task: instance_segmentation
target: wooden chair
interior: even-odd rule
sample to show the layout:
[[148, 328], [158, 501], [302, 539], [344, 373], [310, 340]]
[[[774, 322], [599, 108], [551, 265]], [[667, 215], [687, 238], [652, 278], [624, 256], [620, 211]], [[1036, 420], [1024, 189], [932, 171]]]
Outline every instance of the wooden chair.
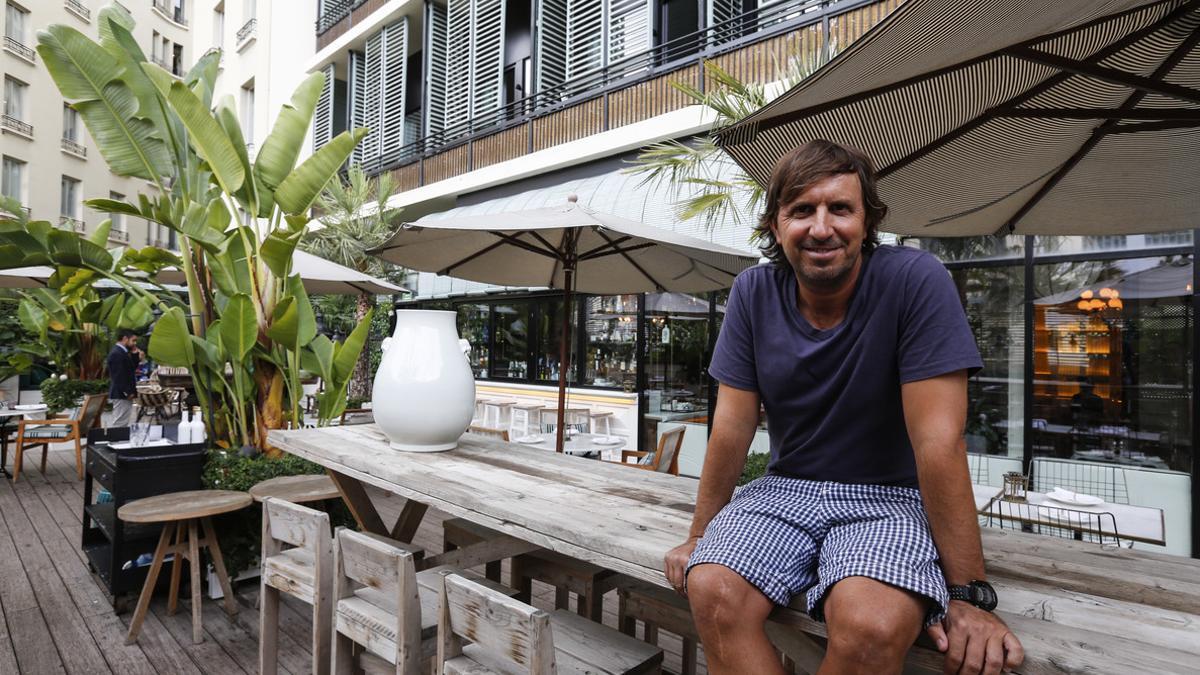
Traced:
[[[644, 451], [623, 450], [620, 463], [627, 466], [679, 476], [678, 460], [686, 427], [682, 425], [663, 433], [660, 437], [657, 450], [652, 453]], [[632, 458], [638, 459], [640, 463], [628, 464], [627, 460]]]
[[[417, 675], [428, 671], [423, 665], [436, 654], [436, 632], [442, 574], [450, 573], [472, 576], [485, 583], [481, 577], [446, 566], [434, 567], [417, 573], [415, 559], [410, 551], [392, 545], [384, 538], [339, 528], [334, 538], [333, 627], [332, 661], [334, 673], [352, 673], [359, 667], [368, 672], [394, 672], [400, 675]], [[516, 592], [493, 583], [491, 587], [500, 594]]]
[[155, 424], [163, 424], [168, 420], [180, 415], [186, 391], [177, 389], [138, 390], [138, 399], [139, 409], [138, 418], [133, 422], [140, 422], [142, 418], [149, 417]]
[[494, 438], [505, 441], [509, 441], [509, 429], [495, 428], [478, 425], [472, 425], [468, 428], [467, 433]]
[[341, 413], [338, 424], [341, 426], [372, 423], [374, 420], [372, 408], [347, 408]]
[[71, 419], [20, 420], [18, 424], [13, 477], [14, 482], [19, 479], [23, 464], [23, 455], [26, 448], [42, 446], [40, 469], [43, 475], [46, 471], [48, 444], [74, 441], [77, 475], [82, 480], [83, 476], [82, 441], [88, 431], [99, 426], [102, 412], [107, 400], [107, 394], [87, 395]]
[[548, 614], [453, 573], [443, 577], [438, 626], [436, 672], [448, 675], [527, 672], [532, 675], [645, 673], [661, 672], [662, 651], [602, 625], [560, 610]]
[[328, 514], [273, 497], [263, 499], [259, 633], [259, 672], [263, 675], [278, 673], [279, 597], [281, 591], [312, 606], [312, 635], [311, 639], [312, 673], [326, 675], [330, 667], [330, 655], [332, 608], [333, 556]]
[[[577, 407], [569, 407], [564, 409], [564, 423], [567, 427], [572, 428], [581, 433], [589, 432], [591, 422], [590, 409]], [[541, 412], [541, 423], [544, 433], [556, 432], [558, 408], [543, 408]]]

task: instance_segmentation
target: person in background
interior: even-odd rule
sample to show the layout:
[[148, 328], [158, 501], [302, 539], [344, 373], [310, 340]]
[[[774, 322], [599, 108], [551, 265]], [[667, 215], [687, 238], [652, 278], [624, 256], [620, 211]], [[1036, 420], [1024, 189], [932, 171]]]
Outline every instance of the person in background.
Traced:
[[133, 402], [137, 395], [135, 375], [142, 353], [137, 346], [138, 336], [133, 330], [122, 329], [118, 332], [117, 341], [107, 358], [106, 363], [110, 380], [110, 386], [108, 395], [113, 407], [113, 417], [109, 426], [116, 427], [129, 426], [132, 422]]

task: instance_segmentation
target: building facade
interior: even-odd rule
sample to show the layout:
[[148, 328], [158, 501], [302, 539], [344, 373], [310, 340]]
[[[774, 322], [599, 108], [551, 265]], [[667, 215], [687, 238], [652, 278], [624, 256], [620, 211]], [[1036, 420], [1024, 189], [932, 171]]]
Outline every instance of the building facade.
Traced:
[[[4, 42], [0, 65], [4, 80], [4, 109], [0, 124], [1, 193], [18, 200], [34, 219], [47, 220], [82, 233], [92, 232], [107, 215], [90, 210], [82, 202], [90, 198], [126, 199], [153, 188], [145, 181], [112, 175], [78, 114], [66, 104], [36, 52], [36, 31], [52, 24], [63, 24], [97, 40], [99, 29], [97, 17], [101, 4], [95, 0], [5, 0]], [[136, 22], [133, 34], [148, 59], [179, 76], [193, 63], [191, 0], [144, 0], [121, 4]], [[109, 239], [114, 244], [174, 246], [173, 236], [163, 228], [151, 228], [143, 219], [115, 216]]]

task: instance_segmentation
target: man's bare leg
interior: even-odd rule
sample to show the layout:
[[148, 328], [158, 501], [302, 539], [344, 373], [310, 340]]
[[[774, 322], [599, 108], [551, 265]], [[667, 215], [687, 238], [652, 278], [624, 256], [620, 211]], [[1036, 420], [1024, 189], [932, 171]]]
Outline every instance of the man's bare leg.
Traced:
[[780, 657], [765, 633], [765, 622], [774, 604], [755, 587], [729, 568], [716, 564], [701, 564], [692, 568], [687, 576], [687, 592], [693, 615], [703, 646], [709, 672], [715, 675], [729, 675], [749, 673], [768, 675], [784, 673]]
[[828, 647], [818, 675], [828, 675], [848, 673], [868, 673], [872, 675], [883, 675], [902, 672], [905, 656], [922, 629], [928, 601], [918, 595], [866, 577], [849, 577], [837, 583], [827, 593], [824, 604], [824, 612], [828, 630]]

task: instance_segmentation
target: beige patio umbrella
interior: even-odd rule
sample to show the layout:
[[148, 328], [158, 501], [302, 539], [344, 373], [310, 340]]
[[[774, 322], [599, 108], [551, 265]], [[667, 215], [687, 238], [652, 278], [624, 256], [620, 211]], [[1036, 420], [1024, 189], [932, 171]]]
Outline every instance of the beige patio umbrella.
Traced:
[[[429, 216], [414, 223], [406, 223], [386, 242], [369, 253], [407, 268], [497, 285], [557, 288], [563, 290], [564, 308], [569, 308], [572, 293], [616, 294], [665, 291], [700, 292], [729, 288], [738, 273], [759, 261], [758, 256], [584, 207], [573, 194], [566, 205], [502, 213], [456, 217]], [[564, 310], [560, 351], [557, 451], [562, 452], [567, 370], [569, 361], [570, 315]]]
[[878, 162], [880, 195], [891, 209], [883, 228], [901, 234], [927, 236], [989, 235], [994, 233], [1079, 234], [1152, 232], [1196, 227], [1200, 200], [1200, 1], [1186, 0], [909, 0], [819, 71], [759, 111], [719, 133], [722, 147], [764, 186], [777, 159], [800, 143], [822, 138], [858, 146]]
[[48, 267], [40, 266], [15, 268], [0, 270], [0, 288], [39, 288], [46, 287], [54, 270]]
[[[293, 254], [292, 273], [300, 275], [306, 292], [310, 294], [353, 294], [364, 293], [372, 295], [409, 294], [409, 290], [350, 268], [297, 249]], [[186, 284], [183, 271], [173, 268], [161, 271], [155, 278], [161, 283]]]

